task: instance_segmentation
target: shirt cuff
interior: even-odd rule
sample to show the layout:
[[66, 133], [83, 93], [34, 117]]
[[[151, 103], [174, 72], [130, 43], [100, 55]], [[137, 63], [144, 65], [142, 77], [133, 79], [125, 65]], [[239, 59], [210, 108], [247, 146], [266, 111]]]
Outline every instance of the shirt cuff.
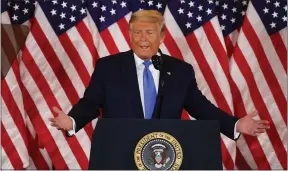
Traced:
[[235, 123], [234, 130], [234, 139], [238, 139], [240, 135], [240, 133], [238, 132], [236, 132], [237, 124], [239, 120]]
[[71, 136], [75, 135], [76, 125], [75, 124], [75, 120], [71, 117], [70, 117], [73, 123], [72, 128], [71, 130], [67, 131], [68, 135]]

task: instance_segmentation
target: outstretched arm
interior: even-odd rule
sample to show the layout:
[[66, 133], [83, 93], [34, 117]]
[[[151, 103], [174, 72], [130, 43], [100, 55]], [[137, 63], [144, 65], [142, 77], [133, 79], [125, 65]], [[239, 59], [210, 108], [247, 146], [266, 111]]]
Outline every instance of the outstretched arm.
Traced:
[[[103, 67], [101, 63], [102, 63], [100, 58], [97, 62], [96, 67], [89, 84], [85, 91], [84, 96], [79, 100], [77, 104], [75, 104], [68, 114], [68, 115], [56, 107], [53, 107], [54, 112], [58, 115], [54, 118], [50, 118], [51, 124], [53, 126], [60, 130], [68, 131], [68, 133], [71, 137], [74, 133], [81, 129], [88, 123], [99, 116], [100, 112], [100, 108], [102, 108], [104, 103], [104, 91], [103, 80], [104, 76], [102, 75], [103, 73]], [[73, 124], [73, 120], [74, 118], [74, 122]], [[73, 132], [72, 134], [70, 133]]]
[[96, 64], [95, 70], [93, 74], [92, 75], [91, 80], [88, 86], [85, 91], [84, 96], [79, 100], [77, 104], [75, 104], [68, 114], [70, 116], [74, 119], [76, 127], [76, 132], [81, 129], [88, 123], [99, 116], [100, 114], [100, 108], [102, 108], [104, 103], [104, 96], [105, 92], [104, 87], [104, 69], [101, 58], [99, 59]]
[[241, 133], [249, 135], [256, 136], [260, 133], [266, 132], [264, 130], [269, 128], [267, 121], [262, 120], [256, 121], [252, 118], [256, 114], [246, 116], [240, 119], [230, 115], [218, 108], [207, 99], [201, 92], [198, 88], [193, 69], [191, 65], [191, 67], [189, 72], [192, 73], [190, 80], [190, 84], [187, 90], [187, 95], [185, 101], [185, 108], [188, 112], [190, 114], [197, 119], [210, 120], [218, 120], [220, 123], [220, 131], [228, 137], [234, 140], [235, 138], [235, 131]]

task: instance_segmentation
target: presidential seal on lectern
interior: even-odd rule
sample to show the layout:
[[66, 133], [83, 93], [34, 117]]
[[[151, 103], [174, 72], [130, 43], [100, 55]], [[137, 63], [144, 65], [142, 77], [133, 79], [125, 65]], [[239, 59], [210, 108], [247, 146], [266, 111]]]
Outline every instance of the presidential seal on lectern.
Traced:
[[179, 170], [180, 167], [182, 163], [183, 158], [183, 154], [181, 146], [177, 140], [174, 137], [167, 133], [163, 132], [153, 132], [148, 134], [141, 139], [136, 146], [134, 154], [134, 158], [136, 165], [139, 170]]

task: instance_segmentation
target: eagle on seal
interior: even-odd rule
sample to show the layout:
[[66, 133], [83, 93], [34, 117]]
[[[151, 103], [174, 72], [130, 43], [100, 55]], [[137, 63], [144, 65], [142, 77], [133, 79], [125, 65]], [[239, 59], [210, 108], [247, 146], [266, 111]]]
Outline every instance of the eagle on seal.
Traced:
[[170, 160], [169, 156], [167, 159], [166, 152], [166, 147], [164, 145], [160, 144], [153, 144], [155, 145], [151, 146], [152, 154], [151, 153], [152, 164], [157, 168], [165, 167], [166, 163]]

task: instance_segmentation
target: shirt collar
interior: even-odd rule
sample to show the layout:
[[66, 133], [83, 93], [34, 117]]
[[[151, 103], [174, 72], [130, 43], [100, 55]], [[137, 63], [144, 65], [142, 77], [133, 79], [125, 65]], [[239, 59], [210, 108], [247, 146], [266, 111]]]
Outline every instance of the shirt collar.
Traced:
[[[142, 63], [143, 65], [144, 60], [137, 56], [136, 53], [132, 53], [134, 54], [134, 57], [136, 68], [140, 66]], [[161, 53], [157, 52], [157, 55], [160, 56], [160, 54]], [[150, 59], [150, 61], [151, 61], [151, 60]]]

